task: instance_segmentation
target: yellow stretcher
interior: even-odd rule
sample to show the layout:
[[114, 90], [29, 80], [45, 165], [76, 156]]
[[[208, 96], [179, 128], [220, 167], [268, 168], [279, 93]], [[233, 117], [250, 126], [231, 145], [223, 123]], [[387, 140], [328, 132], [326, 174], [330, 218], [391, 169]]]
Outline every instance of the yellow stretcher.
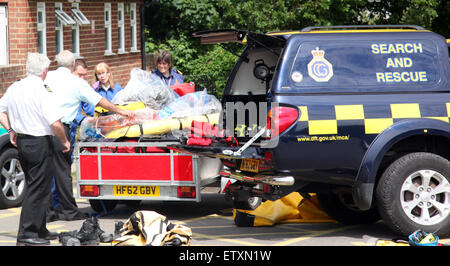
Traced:
[[[207, 122], [214, 124], [218, 124], [220, 113], [212, 113], [214, 114], [198, 115], [181, 118], [171, 118], [167, 119], [151, 120], [133, 125], [129, 126], [119, 127], [105, 134], [104, 137], [109, 138], [132, 137], [138, 137], [142, 135], [158, 135], [185, 128], [192, 125], [192, 121]], [[131, 110], [137, 110], [145, 108], [145, 104], [142, 102], [136, 101], [138, 102], [131, 102], [124, 105], [117, 105], [119, 108]], [[98, 106], [95, 109], [95, 118], [102, 114], [106, 114], [110, 111]]]
[[213, 114], [199, 115], [182, 118], [172, 118], [168, 119], [152, 120], [134, 125], [115, 129], [111, 131], [104, 136], [107, 138], [134, 137], [138, 137], [142, 135], [155, 135], [167, 133], [176, 130], [183, 129], [191, 125], [193, 120], [201, 122], [208, 122], [212, 124], [218, 124], [220, 113], [215, 113]]
[[[115, 105], [119, 108], [129, 110], [135, 110], [142, 109], [146, 107], [144, 103], [139, 101], [135, 102], [131, 102], [123, 105]], [[100, 115], [105, 114], [109, 112], [110, 111], [100, 106], [96, 106], [94, 110], [94, 117], [98, 117]]]

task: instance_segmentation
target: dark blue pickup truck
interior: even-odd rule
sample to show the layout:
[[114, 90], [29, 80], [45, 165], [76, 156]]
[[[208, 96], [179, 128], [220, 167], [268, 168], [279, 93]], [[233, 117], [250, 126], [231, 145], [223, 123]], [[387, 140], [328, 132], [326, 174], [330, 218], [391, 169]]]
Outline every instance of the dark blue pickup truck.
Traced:
[[227, 188], [227, 193], [236, 203], [245, 202], [248, 198], [257, 196], [266, 199], [276, 199], [295, 191], [302, 193], [316, 193], [323, 209], [336, 220], [346, 224], [375, 222], [381, 218], [397, 233], [408, 235], [418, 229], [444, 236], [450, 235], [450, 126], [449, 49], [445, 38], [418, 26], [393, 26], [360, 26], [310, 27], [297, 31], [260, 34], [246, 31], [230, 30], [200, 32], [193, 34], [204, 43], [239, 42], [246, 45], [228, 79], [222, 99], [223, 109], [221, 128], [236, 138], [236, 142], [216, 142], [208, 146], [177, 145], [178, 150], [202, 155], [222, 158], [225, 168], [222, 176], [238, 180]]

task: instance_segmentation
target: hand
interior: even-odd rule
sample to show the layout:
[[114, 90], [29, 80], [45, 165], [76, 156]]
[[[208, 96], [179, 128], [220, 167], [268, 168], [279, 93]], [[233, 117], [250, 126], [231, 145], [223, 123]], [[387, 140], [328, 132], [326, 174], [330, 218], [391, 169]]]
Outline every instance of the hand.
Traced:
[[133, 118], [135, 115], [135, 111], [132, 110], [120, 109], [121, 110], [119, 114], [123, 116], [125, 116], [129, 118]]
[[64, 153], [65, 153], [69, 152], [71, 147], [71, 143], [69, 141], [65, 141], [65, 142], [61, 144], [65, 147], [64, 148], [62, 151]]
[[13, 146], [17, 147], [17, 133], [14, 131], [12, 131], [9, 133], [10, 137], [10, 142], [11, 142]]

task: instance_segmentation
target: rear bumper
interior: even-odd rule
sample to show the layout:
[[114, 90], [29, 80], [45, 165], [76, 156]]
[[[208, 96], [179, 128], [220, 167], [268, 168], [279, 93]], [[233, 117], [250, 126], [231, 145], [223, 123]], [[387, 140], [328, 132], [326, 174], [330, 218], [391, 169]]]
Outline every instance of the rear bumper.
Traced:
[[[161, 183], [151, 183], [153, 184], [145, 183], [131, 183], [109, 184], [100, 184], [91, 182], [89, 183], [79, 183], [77, 187], [78, 191], [78, 198], [85, 199], [108, 200], [133, 200], [156, 201], [192, 201], [201, 202], [200, 187], [193, 184], [188, 185], [184, 184], [173, 185]], [[126, 187], [137, 188], [138, 192], [140, 188], [150, 188], [159, 192], [157, 194], [141, 195], [124, 194], [119, 195], [113, 191], [116, 189], [116, 187]], [[98, 196], [83, 195], [82, 190], [82, 186], [97, 186], [99, 192]], [[195, 191], [190, 197], [180, 196], [179, 189], [190, 187]]]

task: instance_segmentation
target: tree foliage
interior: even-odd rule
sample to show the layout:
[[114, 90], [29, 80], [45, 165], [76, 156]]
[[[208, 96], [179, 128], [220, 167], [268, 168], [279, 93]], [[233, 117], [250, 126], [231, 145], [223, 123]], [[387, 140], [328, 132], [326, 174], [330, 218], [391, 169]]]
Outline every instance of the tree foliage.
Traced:
[[[183, 72], [189, 81], [197, 82], [220, 95], [228, 75], [236, 60], [236, 56], [217, 45], [200, 45], [199, 40], [193, 38], [191, 33], [199, 31], [230, 28], [253, 31], [262, 33], [271, 31], [300, 29], [309, 26], [352, 25], [369, 24], [373, 25], [388, 24], [403, 24], [418, 25], [441, 34], [445, 37], [449, 36], [448, 19], [449, 2], [442, 0], [160, 0], [152, 3], [145, 11], [146, 37], [146, 53], [153, 53], [167, 48], [173, 55], [176, 68]], [[242, 46], [227, 46], [236, 53], [240, 53]]]

